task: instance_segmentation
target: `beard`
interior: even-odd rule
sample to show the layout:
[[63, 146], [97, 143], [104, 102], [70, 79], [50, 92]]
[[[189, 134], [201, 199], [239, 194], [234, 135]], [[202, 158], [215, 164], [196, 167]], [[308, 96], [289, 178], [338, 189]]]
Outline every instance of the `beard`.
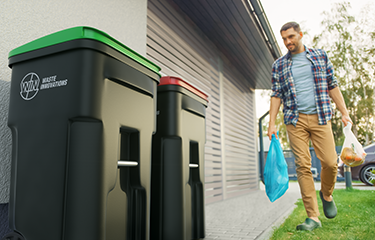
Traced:
[[298, 48], [297, 47], [295, 44], [291, 44], [287, 46], [287, 49], [292, 53], [296, 52]]
[[300, 48], [300, 44], [298, 43], [294, 44], [289, 44], [287, 47], [287, 48], [290, 52], [294, 54], [298, 52]]

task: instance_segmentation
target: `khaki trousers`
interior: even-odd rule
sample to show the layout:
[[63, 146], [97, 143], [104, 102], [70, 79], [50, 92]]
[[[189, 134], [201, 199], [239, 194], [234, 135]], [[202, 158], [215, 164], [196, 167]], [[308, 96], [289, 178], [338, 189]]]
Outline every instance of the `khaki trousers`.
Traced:
[[321, 162], [321, 190], [323, 194], [327, 196], [332, 195], [333, 192], [337, 174], [337, 155], [335, 149], [335, 145], [330, 121], [325, 125], [318, 125], [318, 115], [316, 114], [311, 115], [301, 114], [301, 112], [295, 128], [294, 125], [286, 125], [291, 148], [295, 158], [295, 162], [298, 181], [300, 187], [302, 198], [308, 217], [317, 217], [320, 215], [317, 202], [317, 195], [315, 189], [314, 182], [311, 170], [311, 157], [309, 149], [309, 140], [311, 140], [317, 157]]

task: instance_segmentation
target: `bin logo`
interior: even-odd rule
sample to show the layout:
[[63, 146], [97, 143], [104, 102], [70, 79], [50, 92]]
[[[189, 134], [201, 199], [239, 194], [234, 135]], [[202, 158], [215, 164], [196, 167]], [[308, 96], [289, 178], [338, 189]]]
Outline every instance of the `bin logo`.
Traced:
[[37, 94], [39, 90], [40, 79], [38, 75], [36, 73], [30, 72], [23, 78], [20, 84], [21, 91], [20, 92], [21, 97], [25, 100], [30, 100], [34, 98]]
[[35, 72], [30, 72], [23, 78], [20, 84], [20, 93], [21, 97], [25, 100], [30, 100], [32, 99], [38, 94], [39, 90], [49, 90], [54, 88], [63, 87], [68, 85], [68, 79], [58, 79], [57, 75], [53, 75], [45, 77], [44, 78], [43, 76], [41, 81], [39, 77]]

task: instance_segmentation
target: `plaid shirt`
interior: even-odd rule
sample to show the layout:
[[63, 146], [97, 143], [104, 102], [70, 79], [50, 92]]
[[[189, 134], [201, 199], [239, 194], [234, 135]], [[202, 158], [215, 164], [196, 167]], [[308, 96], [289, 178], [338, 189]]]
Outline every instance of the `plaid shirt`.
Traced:
[[[336, 78], [334, 76], [333, 66], [325, 51], [320, 49], [312, 49], [305, 47], [307, 60], [308, 58], [312, 64], [311, 68], [314, 78], [314, 84], [315, 100], [317, 108], [317, 112], [319, 119], [319, 125], [325, 125], [332, 117], [332, 109], [329, 95], [329, 91], [338, 86]], [[297, 102], [296, 91], [292, 74], [292, 61], [291, 54], [289, 51], [288, 53], [274, 62], [272, 68], [272, 93], [271, 97], [276, 97], [281, 98], [283, 105], [284, 121], [285, 125], [292, 124], [296, 127], [299, 115], [297, 107]]]

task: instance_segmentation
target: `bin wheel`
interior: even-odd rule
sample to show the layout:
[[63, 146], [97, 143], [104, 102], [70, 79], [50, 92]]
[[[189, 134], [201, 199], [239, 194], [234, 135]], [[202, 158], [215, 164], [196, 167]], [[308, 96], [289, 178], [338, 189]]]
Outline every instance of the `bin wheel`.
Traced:
[[25, 240], [24, 237], [19, 234], [15, 232], [10, 232], [12, 233], [8, 233], [2, 240]]

